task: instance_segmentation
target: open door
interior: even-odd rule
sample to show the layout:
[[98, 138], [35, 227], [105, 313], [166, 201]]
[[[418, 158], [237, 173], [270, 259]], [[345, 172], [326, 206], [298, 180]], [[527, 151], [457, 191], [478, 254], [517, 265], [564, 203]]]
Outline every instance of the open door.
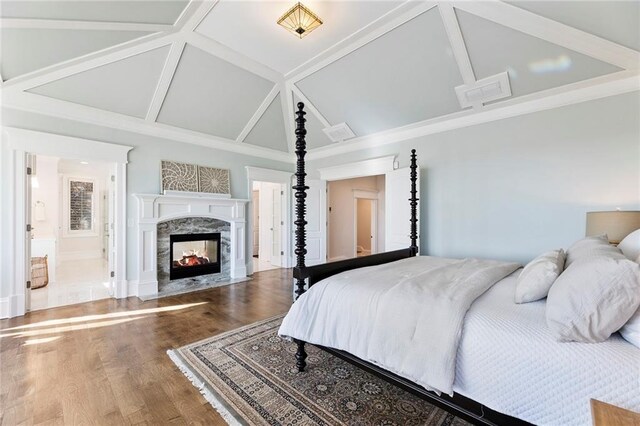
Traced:
[[109, 279], [109, 293], [111, 297], [115, 296], [116, 287], [115, 278], [115, 261], [116, 257], [115, 240], [115, 204], [116, 206], [115, 197], [116, 192], [115, 171], [115, 165], [113, 165], [111, 171], [108, 184], [108, 192], [107, 196], [108, 200], [108, 208], [106, 232], [107, 232], [107, 250]]
[[282, 205], [283, 190], [282, 185], [275, 185], [271, 188], [272, 204], [272, 245], [270, 262], [272, 266], [282, 267]]
[[310, 189], [307, 191], [306, 204], [307, 209], [305, 218], [308, 223], [306, 227], [306, 236], [307, 246], [306, 265], [311, 266], [322, 263], [326, 263], [326, 249], [327, 245], [326, 238], [326, 229], [327, 225], [326, 218], [326, 181], [310, 179], [306, 182]]
[[26, 283], [25, 298], [25, 311], [28, 312], [31, 310], [31, 288], [32, 274], [31, 253], [32, 231], [32, 177], [35, 173], [36, 161], [35, 155], [27, 153], [25, 158], [27, 175], [26, 174], [25, 191], [25, 213], [27, 226], [25, 236], [25, 257], [26, 261], [25, 270]]
[[[410, 197], [410, 168], [407, 167], [386, 173], [385, 178], [385, 251], [390, 251], [407, 248], [411, 245], [410, 234], [410, 223], [411, 213], [409, 201]], [[416, 183], [418, 194], [420, 193], [420, 171], [418, 168], [417, 173], [418, 179]], [[420, 205], [419, 203], [417, 215], [420, 219]], [[418, 238], [418, 248], [420, 245]]]

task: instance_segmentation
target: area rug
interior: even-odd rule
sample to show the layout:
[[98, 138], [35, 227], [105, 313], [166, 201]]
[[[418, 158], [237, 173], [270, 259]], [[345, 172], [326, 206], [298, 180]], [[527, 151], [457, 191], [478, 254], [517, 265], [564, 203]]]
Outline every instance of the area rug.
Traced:
[[283, 316], [279, 316], [197, 342], [175, 350], [168, 351], [169, 356], [229, 424], [268, 425], [409, 425], [460, 426], [468, 423], [421, 399], [311, 345], [307, 345], [307, 370], [299, 374], [295, 366], [296, 345], [276, 335]]

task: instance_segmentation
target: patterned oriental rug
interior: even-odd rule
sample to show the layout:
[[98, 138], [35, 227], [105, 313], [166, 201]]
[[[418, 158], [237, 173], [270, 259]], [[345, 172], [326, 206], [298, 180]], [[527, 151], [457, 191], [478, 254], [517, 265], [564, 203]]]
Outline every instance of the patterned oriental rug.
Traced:
[[307, 345], [307, 370], [298, 374], [295, 364], [296, 345], [276, 335], [283, 316], [278, 316], [168, 352], [169, 356], [229, 424], [236, 425], [405, 425], [462, 426], [468, 423], [421, 399], [311, 345]]

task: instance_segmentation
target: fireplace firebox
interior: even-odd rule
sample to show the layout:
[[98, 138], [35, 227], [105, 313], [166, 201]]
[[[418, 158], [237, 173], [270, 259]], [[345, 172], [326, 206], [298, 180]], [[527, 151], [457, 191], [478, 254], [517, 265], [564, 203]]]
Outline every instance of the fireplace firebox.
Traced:
[[170, 280], [192, 277], [221, 272], [221, 260], [220, 233], [199, 233], [197, 234], [174, 234], [170, 235]]

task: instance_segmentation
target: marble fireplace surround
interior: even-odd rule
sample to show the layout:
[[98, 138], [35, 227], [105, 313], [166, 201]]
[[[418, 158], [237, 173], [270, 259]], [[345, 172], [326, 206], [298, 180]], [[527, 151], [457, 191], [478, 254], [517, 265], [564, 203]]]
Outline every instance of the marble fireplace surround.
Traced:
[[138, 259], [136, 266], [138, 279], [131, 289], [131, 294], [143, 298], [151, 298], [159, 296], [158, 279], [158, 224], [164, 222], [176, 219], [189, 218], [207, 218], [220, 220], [229, 223], [230, 228], [229, 243], [230, 248], [229, 263], [229, 276], [233, 280], [246, 278], [246, 251], [245, 247], [246, 229], [246, 206], [249, 200], [224, 198], [219, 198], [206, 194], [185, 193], [185, 195], [179, 194], [164, 195], [150, 194], [133, 194], [138, 202], [138, 212], [136, 228]]

